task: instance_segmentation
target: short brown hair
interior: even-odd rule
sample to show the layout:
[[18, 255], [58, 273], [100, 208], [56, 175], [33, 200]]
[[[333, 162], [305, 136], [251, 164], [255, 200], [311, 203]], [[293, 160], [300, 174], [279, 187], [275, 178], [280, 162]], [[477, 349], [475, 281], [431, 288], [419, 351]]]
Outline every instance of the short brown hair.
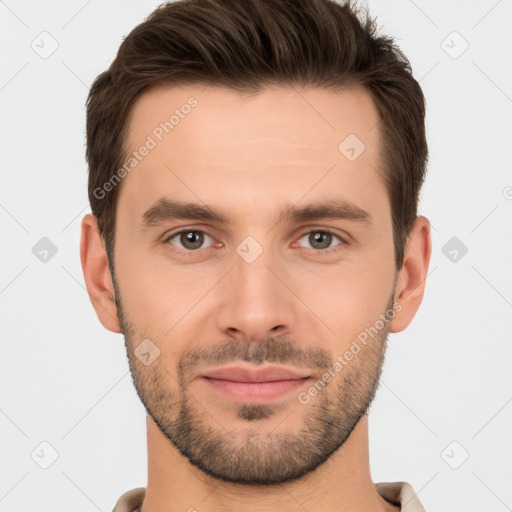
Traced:
[[155, 87], [194, 84], [222, 86], [241, 92], [257, 92], [267, 85], [298, 85], [339, 90], [362, 86], [371, 93], [381, 119], [379, 134], [382, 142], [382, 176], [391, 203], [396, 270], [401, 269], [407, 239], [416, 217], [420, 190], [425, 176], [428, 154], [425, 132], [425, 100], [420, 86], [413, 77], [409, 61], [390, 37], [377, 34], [376, 22], [350, 0], [342, 4], [330, 0], [179, 0], [160, 6], [124, 39], [110, 68], [98, 76], [92, 85], [87, 101], [87, 140], [86, 157], [89, 167], [88, 190], [92, 213], [97, 217], [100, 231], [105, 240], [111, 266], [113, 262], [116, 204], [121, 185], [112, 187], [101, 199], [96, 193], [123, 164], [130, 113], [135, 102], [142, 94]]

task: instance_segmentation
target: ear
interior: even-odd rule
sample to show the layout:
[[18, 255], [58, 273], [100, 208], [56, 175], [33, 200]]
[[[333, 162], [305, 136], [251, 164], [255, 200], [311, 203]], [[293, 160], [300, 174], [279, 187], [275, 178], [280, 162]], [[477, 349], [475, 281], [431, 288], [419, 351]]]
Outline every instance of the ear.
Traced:
[[395, 289], [395, 300], [401, 307], [390, 322], [390, 332], [401, 332], [409, 325], [419, 308], [423, 297], [431, 254], [431, 244], [430, 225], [429, 220], [422, 216], [418, 216], [416, 219], [407, 241], [407, 245], [405, 251], [403, 264], [398, 277]]
[[93, 214], [88, 214], [82, 219], [81, 226], [81, 232], [80, 255], [82, 268], [87, 289], [91, 302], [102, 325], [107, 329], [118, 334], [122, 332], [117, 315], [117, 308], [114, 301], [115, 294], [103, 238], [98, 227], [97, 219]]

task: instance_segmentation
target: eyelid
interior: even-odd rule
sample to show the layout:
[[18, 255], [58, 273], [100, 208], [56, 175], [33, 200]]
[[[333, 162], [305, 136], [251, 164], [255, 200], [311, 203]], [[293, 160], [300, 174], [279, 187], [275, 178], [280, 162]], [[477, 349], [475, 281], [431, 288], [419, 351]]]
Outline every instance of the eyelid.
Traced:
[[[334, 246], [326, 249], [318, 249], [302, 247], [316, 254], [329, 254], [338, 251], [340, 246], [344, 246], [349, 245], [350, 236], [345, 233], [343, 235], [339, 234], [331, 228], [323, 227], [312, 227], [310, 226], [299, 234], [293, 243], [295, 246], [298, 241], [306, 235], [317, 232], [327, 233], [339, 239], [341, 241]], [[168, 244], [171, 239], [184, 233], [197, 232], [201, 233], [209, 237], [215, 241], [215, 237], [210, 234], [207, 230], [195, 227], [181, 227], [178, 231], [172, 232], [163, 236], [163, 243]], [[199, 253], [207, 249], [211, 249], [214, 244], [201, 249], [191, 250], [182, 249], [171, 244], [179, 251], [191, 254]], [[222, 243], [216, 242], [217, 244], [222, 246]]]
[[309, 227], [306, 231], [303, 231], [297, 239], [298, 241], [305, 236], [312, 233], [317, 232], [326, 233], [338, 238], [340, 242], [332, 247], [325, 249], [304, 248], [317, 254], [329, 254], [340, 250], [340, 246], [345, 246], [349, 244], [346, 238], [351, 238], [347, 235], [343, 236], [339, 234], [330, 228], [312, 227], [314, 228]]
[[[184, 233], [196, 232], [201, 233], [211, 238], [215, 243], [215, 238], [210, 234], [206, 230], [197, 228], [180, 228], [179, 230], [168, 234], [165, 234], [163, 238], [163, 243], [168, 244], [170, 240]], [[197, 253], [203, 249], [207, 249], [210, 247], [206, 247], [201, 249], [192, 250], [188, 250], [177, 247], [178, 250], [190, 253]]]

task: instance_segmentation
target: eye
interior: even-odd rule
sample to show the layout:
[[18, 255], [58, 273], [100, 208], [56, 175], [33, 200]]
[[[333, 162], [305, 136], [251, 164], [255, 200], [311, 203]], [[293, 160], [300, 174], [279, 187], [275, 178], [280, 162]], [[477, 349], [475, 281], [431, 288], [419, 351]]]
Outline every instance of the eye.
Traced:
[[166, 243], [170, 242], [174, 239], [177, 239], [179, 245], [177, 246], [181, 249], [184, 249], [188, 251], [193, 251], [201, 249], [206, 237], [213, 241], [213, 238], [204, 232], [200, 230], [195, 230], [189, 229], [180, 231], [169, 236], [165, 241]]
[[326, 230], [314, 230], [303, 234], [299, 241], [305, 239], [311, 244], [310, 248], [317, 252], [329, 253], [333, 252], [337, 250], [336, 248], [330, 248], [331, 245], [334, 239], [338, 239], [341, 243], [336, 245], [342, 245], [347, 244], [342, 238], [330, 231]]

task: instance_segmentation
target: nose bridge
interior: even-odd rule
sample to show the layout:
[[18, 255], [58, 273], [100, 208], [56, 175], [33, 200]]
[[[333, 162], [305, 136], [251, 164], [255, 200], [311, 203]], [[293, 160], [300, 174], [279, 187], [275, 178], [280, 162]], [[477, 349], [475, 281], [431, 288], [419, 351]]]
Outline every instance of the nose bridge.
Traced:
[[[223, 281], [222, 297], [217, 316], [220, 330], [228, 333], [239, 332], [249, 339], [262, 339], [269, 335], [273, 335], [278, 326], [283, 333], [289, 330], [294, 320], [294, 309], [293, 294], [285, 287], [286, 276], [278, 277], [283, 266], [278, 257], [276, 252], [269, 247], [265, 247], [253, 237], [247, 237], [236, 248], [236, 252], [233, 256], [233, 268]], [[267, 242], [272, 238], [268, 236]]]

